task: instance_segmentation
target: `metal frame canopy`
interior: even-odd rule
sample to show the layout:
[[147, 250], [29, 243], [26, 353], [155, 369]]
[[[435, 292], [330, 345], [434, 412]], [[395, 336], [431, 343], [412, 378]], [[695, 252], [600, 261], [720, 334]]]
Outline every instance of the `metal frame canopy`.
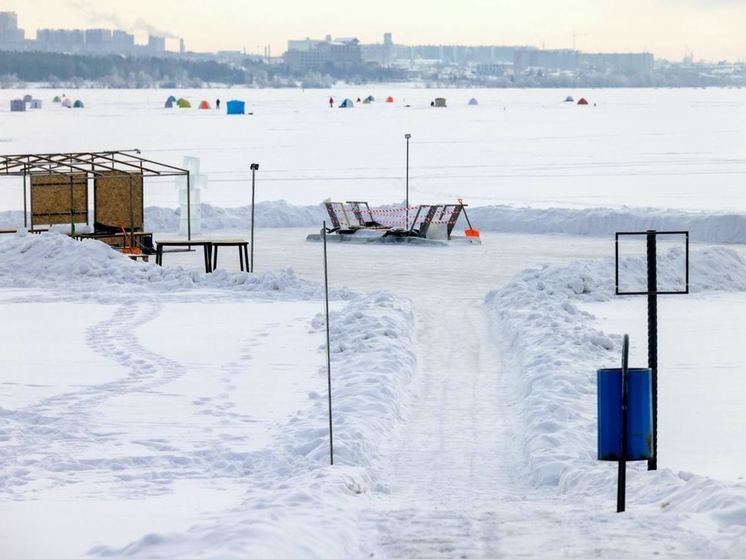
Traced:
[[34, 154], [0, 155], [0, 176], [12, 176], [23, 177], [24, 199], [24, 226], [27, 226], [27, 177], [40, 176], [59, 176], [69, 178], [71, 182], [77, 177], [96, 177], [109, 175], [113, 172], [126, 173], [143, 178], [150, 177], [187, 176], [187, 225], [188, 239], [191, 240], [191, 223], [190, 174], [188, 170], [142, 157], [139, 149], [108, 151]]

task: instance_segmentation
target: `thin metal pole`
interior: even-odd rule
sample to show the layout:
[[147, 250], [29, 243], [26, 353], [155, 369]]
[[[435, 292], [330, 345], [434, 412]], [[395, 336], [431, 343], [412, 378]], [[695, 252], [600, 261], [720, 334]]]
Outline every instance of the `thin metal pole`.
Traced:
[[409, 227], [409, 137], [406, 137], [406, 169], [405, 192], [406, 220], [406, 229], [410, 228]]
[[256, 170], [252, 167], [252, 185], [251, 208], [251, 222], [250, 245], [250, 256], [249, 269], [250, 273], [254, 273], [254, 241], [255, 219], [255, 176]]
[[130, 217], [130, 250], [135, 246], [134, 241], [134, 208], [133, 185], [133, 180], [132, 173], [128, 173], [129, 183], [129, 195]]
[[71, 237], [75, 238], [75, 215], [74, 192], [74, 178], [72, 174], [70, 177], [70, 203], [71, 209], [70, 207], [71, 225]]
[[648, 366], [651, 370], [652, 390], [652, 400], [653, 414], [652, 418], [653, 438], [653, 451], [652, 456], [648, 461], [648, 470], [657, 470], [658, 444], [657, 420], [658, 416], [658, 343], [657, 320], [657, 235], [655, 230], [646, 231], [647, 239], [647, 288], [648, 310]]
[[618, 481], [617, 504], [617, 513], [625, 512], [626, 492], [626, 467], [627, 445], [628, 402], [628, 366], [629, 344], [629, 337], [625, 333], [623, 343], [621, 387], [621, 435], [620, 439], [621, 445], [621, 455], [618, 464]]
[[191, 181], [190, 177], [191, 175], [191, 171], [188, 171], [186, 175], [187, 187], [187, 222], [188, 240], [191, 241]]
[[326, 226], [326, 222], [323, 220], [322, 231], [324, 267], [325, 303], [326, 331], [327, 376], [328, 384], [328, 404], [329, 426], [330, 450], [330, 464], [334, 465], [333, 436], [332, 405], [331, 365], [330, 338], [329, 305], [328, 282], [328, 268], [327, 249]]
[[23, 179], [23, 212], [24, 228], [28, 228], [28, 222], [27, 224], [28, 219], [27, 214], [27, 176], [24, 170]]

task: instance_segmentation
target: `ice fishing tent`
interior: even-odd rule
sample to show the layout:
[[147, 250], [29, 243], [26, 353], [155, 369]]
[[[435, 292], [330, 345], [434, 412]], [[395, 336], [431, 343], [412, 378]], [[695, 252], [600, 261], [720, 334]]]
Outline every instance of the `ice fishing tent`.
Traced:
[[434, 107], [446, 107], [446, 99], [441, 97], [434, 99]]
[[202, 100], [198, 108], [202, 110], [210, 109], [210, 105], [209, 104], [206, 100]]
[[364, 104], [370, 104], [370, 103], [375, 101], [375, 99], [372, 95], [368, 95], [363, 101]]
[[26, 111], [26, 104], [23, 99], [14, 99], [10, 101], [10, 108], [11, 112], [22, 112]]
[[227, 115], [245, 115], [245, 102], [238, 100], [229, 100], [226, 105], [227, 109]]
[[38, 99], [32, 99], [29, 105], [30, 110], [31, 109], [41, 109], [42, 107], [42, 100]]
[[476, 106], [480, 104], [476, 98], [471, 98], [468, 103], [468, 105], [472, 106]]
[[354, 107], [354, 105], [351, 99], [347, 98], [343, 100], [343, 101], [339, 106], [339, 108], [350, 108]]
[[32, 95], [31, 95], [28, 94], [23, 97], [23, 101], [26, 103], [30, 103], [33, 99]]
[[72, 107], [72, 103], [70, 99], [69, 98], [65, 98], [62, 102], [61, 105], [66, 108], [70, 108]]
[[177, 102], [177, 98], [174, 96], [172, 95], [167, 98], [167, 102], [172, 102], [170, 103], [174, 104]]
[[574, 98], [573, 97], [568, 95], [564, 100], [564, 102], [574, 102]]
[[394, 100], [392, 96], [388, 96], [386, 99], [386, 103], [394, 103]]
[[174, 107], [174, 102], [169, 98], [166, 102], [164, 106], [165, 108], [169, 109]]
[[53, 99], [53, 103], [61, 103], [61, 98], [59, 96], [55, 96]]
[[187, 100], [183, 98], [179, 98], [176, 104], [180, 108], [191, 108], [191, 103]]
[[85, 108], [85, 107], [84, 103], [80, 100], [76, 100], [72, 106], [74, 107], [72, 108]]
[[577, 105], [587, 105], [589, 104], [587, 100], [585, 98], [581, 98], [577, 103]]

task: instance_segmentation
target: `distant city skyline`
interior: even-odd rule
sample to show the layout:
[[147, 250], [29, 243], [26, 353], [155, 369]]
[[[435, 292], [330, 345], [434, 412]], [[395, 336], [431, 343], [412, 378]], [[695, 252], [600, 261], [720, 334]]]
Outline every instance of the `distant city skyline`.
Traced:
[[257, 54], [270, 44], [273, 55], [282, 55], [289, 39], [325, 36], [354, 36], [367, 43], [380, 42], [384, 32], [392, 32], [396, 43], [413, 44], [480, 44], [531, 45], [550, 49], [573, 48], [591, 52], [648, 51], [661, 58], [677, 60], [693, 52], [695, 59], [746, 61], [746, 2], [738, 0], [630, 0], [624, 3], [610, 0], [536, 0], [529, 2], [517, 0], [463, 0], [456, 4], [443, 4], [414, 0], [404, 3], [392, 0], [381, 0], [368, 4], [356, 4], [353, 11], [342, 4], [323, 1], [310, 2], [290, 1], [262, 4], [253, 12], [243, 0], [227, 0], [207, 5], [200, 0], [130, 0], [126, 3], [107, 0], [4, 0], [2, 10], [17, 11], [20, 25], [30, 38], [40, 28], [76, 28], [97, 27], [125, 29], [142, 37], [152, 34], [185, 38], [188, 49], [198, 51], [243, 50]]

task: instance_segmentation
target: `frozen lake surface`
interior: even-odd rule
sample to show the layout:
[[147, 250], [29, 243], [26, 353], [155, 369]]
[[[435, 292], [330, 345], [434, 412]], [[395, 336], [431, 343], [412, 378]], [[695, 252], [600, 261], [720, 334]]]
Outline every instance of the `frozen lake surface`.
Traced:
[[[9, 100], [26, 92], [21, 90], [0, 90], [0, 152], [28, 153], [140, 148], [145, 156], [179, 165], [184, 155], [199, 156], [210, 182], [202, 200], [218, 207], [240, 206], [249, 203], [249, 163], [260, 162], [258, 200], [285, 199], [294, 204], [315, 204], [327, 198], [396, 204], [404, 199], [405, 132], [411, 132], [411, 199], [417, 203], [453, 201], [459, 196], [474, 205], [501, 204], [578, 207], [629, 205], [746, 212], [746, 192], [742, 187], [746, 166], [746, 99], [740, 89], [487, 90], [436, 90], [362, 86], [322, 90], [73, 90], [66, 93], [87, 103], [84, 110], [67, 110], [50, 102], [59, 91], [49, 89], [29, 91], [45, 102], [43, 111], [8, 113]], [[172, 93], [192, 101], [237, 98], [246, 100], [252, 116], [230, 117], [218, 111], [163, 109], [165, 98]], [[150, 180], [145, 205], [177, 206], [172, 179], [160, 184]], [[328, 108], [328, 97], [361, 99], [372, 92], [378, 102], [349, 109]], [[20, 181], [15, 188], [0, 188], [2, 210], [21, 207]], [[587, 97], [592, 104], [584, 107], [562, 102], [567, 94]], [[437, 95], [448, 98], [447, 109], [432, 109], [428, 102]], [[472, 96], [478, 97], [480, 106], [466, 106]], [[382, 103], [387, 94], [395, 97], [395, 104]]]

